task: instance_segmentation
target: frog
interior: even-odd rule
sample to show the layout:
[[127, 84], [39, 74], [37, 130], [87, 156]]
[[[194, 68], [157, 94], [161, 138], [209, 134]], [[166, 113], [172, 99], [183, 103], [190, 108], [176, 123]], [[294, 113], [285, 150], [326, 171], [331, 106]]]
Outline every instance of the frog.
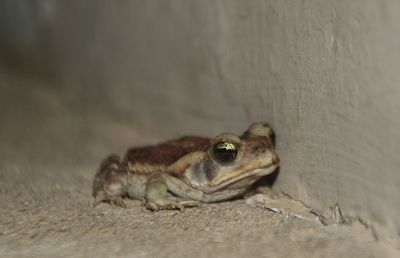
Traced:
[[222, 133], [213, 138], [197, 136], [185, 136], [158, 144], [129, 148], [122, 158], [114, 153], [110, 155], [102, 161], [94, 177], [92, 191], [95, 206], [104, 202], [121, 207], [126, 207], [125, 198], [138, 200], [144, 203], [147, 209], [154, 211], [169, 209], [177, 209], [182, 211], [187, 207], [197, 207], [204, 203], [211, 203], [227, 201], [244, 196], [259, 179], [272, 173], [279, 167], [280, 160], [275, 148], [275, 133], [268, 123], [262, 122], [255, 122], [242, 134]]

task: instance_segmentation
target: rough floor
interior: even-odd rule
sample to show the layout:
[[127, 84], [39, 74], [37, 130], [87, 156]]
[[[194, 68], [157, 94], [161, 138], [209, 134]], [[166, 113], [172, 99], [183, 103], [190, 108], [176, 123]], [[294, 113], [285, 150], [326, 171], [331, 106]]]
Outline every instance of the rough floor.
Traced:
[[309, 221], [287, 216], [249, 205], [243, 200], [214, 204], [204, 205], [200, 208], [187, 209], [183, 212], [173, 211], [150, 212], [138, 201], [127, 201], [128, 208], [124, 209], [103, 204], [96, 208], [91, 207], [90, 186], [90, 176], [65, 176], [58, 178], [51, 177], [30, 181], [13, 179], [13, 175], [9, 173], [0, 173], [0, 201], [2, 209], [0, 216], [0, 257], [168, 257], [353, 257], [400, 257], [400, 252], [391, 244], [376, 240], [371, 230], [356, 222], [351, 225], [336, 225], [324, 226], [316, 221]]

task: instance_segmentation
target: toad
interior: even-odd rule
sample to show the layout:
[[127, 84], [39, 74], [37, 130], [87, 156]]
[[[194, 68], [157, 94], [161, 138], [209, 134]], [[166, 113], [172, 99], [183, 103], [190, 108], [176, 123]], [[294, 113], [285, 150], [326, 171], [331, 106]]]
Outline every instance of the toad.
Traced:
[[200, 203], [220, 202], [241, 196], [259, 179], [274, 172], [279, 165], [279, 158], [274, 149], [274, 132], [267, 123], [254, 123], [240, 136], [229, 133], [223, 133], [213, 139], [195, 136], [187, 136], [152, 146], [130, 148], [122, 159], [116, 155], [111, 155], [102, 162], [94, 178], [92, 193], [95, 199], [94, 203], [107, 202], [120, 207], [125, 207], [124, 198], [130, 198], [142, 201], [148, 209], [155, 211], [162, 209], [184, 209], [184, 207], [196, 206]]

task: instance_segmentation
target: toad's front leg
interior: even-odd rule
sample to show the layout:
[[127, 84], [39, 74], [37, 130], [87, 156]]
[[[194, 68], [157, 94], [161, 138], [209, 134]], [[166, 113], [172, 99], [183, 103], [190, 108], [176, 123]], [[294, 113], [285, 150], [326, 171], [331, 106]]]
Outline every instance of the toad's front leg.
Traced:
[[156, 211], [164, 209], [178, 209], [182, 211], [184, 210], [184, 207], [189, 207], [198, 206], [198, 202], [192, 201], [175, 201], [168, 193], [168, 187], [165, 179], [160, 172], [154, 172], [148, 177], [146, 186], [145, 195], [145, 203], [147, 208], [153, 211]]

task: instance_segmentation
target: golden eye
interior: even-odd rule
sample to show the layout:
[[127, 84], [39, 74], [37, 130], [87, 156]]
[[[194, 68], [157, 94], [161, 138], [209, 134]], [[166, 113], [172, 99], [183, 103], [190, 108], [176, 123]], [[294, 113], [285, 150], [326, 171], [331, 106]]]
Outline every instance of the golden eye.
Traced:
[[213, 155], [216, 160], [221, 163], [229, 163], [235, 160], [237, 156], [238, 152], [238, 149], [236, 145], [232, 143], [226, 142], [222, 142], [215, 144], [213, 148]]

